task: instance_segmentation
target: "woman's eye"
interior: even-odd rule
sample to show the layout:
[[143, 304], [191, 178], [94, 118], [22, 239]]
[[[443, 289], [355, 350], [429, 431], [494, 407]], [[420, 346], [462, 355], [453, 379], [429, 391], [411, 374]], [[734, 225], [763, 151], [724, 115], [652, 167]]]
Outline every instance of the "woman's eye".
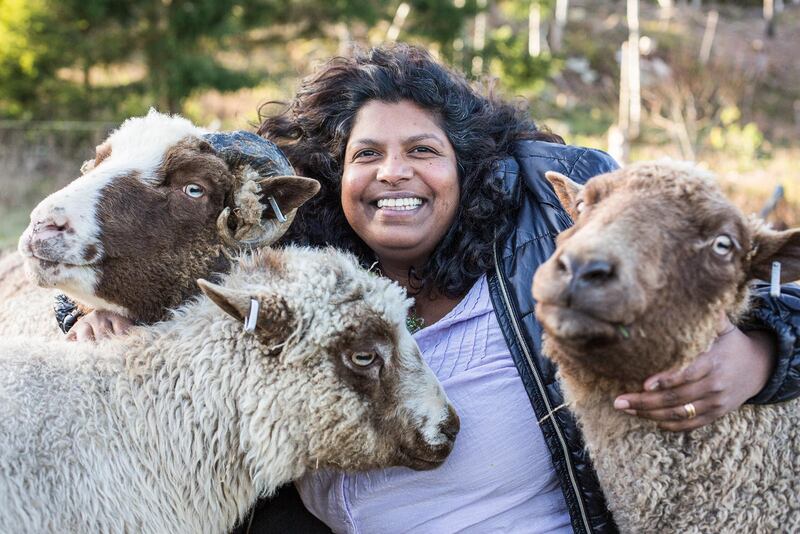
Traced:
[[376, 359], [375, 353], [369, 352], [357, 352], [351, 354], [350, 358], [352, 363], [360, 367], [366, 367], [372, 364]]
[[365, 149], [358, 152], [353, 156], [353, 160], [355, 160], [359, 158], [369, 158], [377, 156], [377, 152], [373, 150], [369, 149]]
[[734, 246], [733, 241], [729, 235], [721, 234], [714, 239], [712, 243], [712, 251], [716, 254], [720, 256], [727, 256], [733, 250]]
[[412, 149], [411, 152], [421, 153], [436, 154], [437, 152], [430, 147], [426, 146], [417, 146]]
[[193, 183], [189, 183], [183, 187], [183, 192], [187, 195], [192, 198], [198, 198], [202, 197], [205, 193], [205, 189], [201, 186], [197, 184]]

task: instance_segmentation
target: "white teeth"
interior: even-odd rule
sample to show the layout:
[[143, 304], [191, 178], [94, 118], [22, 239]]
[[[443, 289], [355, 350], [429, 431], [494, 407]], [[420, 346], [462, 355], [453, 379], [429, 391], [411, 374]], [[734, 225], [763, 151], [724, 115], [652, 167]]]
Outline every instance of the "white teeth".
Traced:
[[382, 209], [387, 208], [394, 210], [398, 210], [402, 211], [414, 209], [422, 204], [422, 199], [415, 197], [406, 197], [408, 198], [385, 199], [381, 199], [377, 201], [377, 207]]

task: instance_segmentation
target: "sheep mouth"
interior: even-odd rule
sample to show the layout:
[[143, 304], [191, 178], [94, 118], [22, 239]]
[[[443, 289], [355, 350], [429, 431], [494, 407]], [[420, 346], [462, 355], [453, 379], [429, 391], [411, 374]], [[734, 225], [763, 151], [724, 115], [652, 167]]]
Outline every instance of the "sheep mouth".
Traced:
[[419, 471], [432, 470], [442, 465], [449, 454], [451, 448], [447, 448], [446, 452], [443, 451], [435, 455], [435, 457], [424, 457], [413, 454], [403, 449], [398, 449], [398, 454], [401, 465]]
[[57, 261], [50, 259], [43, 258], [35, 255], [30, 258], [43, 267], [49, 268], [58, 267], [76, 268], [91, 267], [95, 263], [75, 263], [63, 261]]
[[536, 315], [548, 335], [567, 343], [576, 344], [614, 342], [629, 336], [628, 326], [607, 317], [598, 317], [595, 313], [569, 307], [539, 302], [536, 311]]

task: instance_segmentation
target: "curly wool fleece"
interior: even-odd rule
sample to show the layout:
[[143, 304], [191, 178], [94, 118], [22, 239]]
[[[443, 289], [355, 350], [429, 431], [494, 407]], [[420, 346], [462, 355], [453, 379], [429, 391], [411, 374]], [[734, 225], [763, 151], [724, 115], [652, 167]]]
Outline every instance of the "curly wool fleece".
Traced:
[[[778, 404], [745, 406], [689, 433], [660, 430], [654, 422], [613, 409], [615, 396], [640, 389], [646, 377], [668, 369], [688, 366], [715, 341], [721, 311], [735, 322], [749, 306], [749, 280], [763, 276], [764, 267], [781, 260], [788, 279], [798, 278], [798, 231], [774, 232], [748, 220], [726, 200], [709, 174], [690, 164], [663, 161], [640, 163], [590, 180], [582, 189], [561, 176], [547, 176], [562, 193], [565, 207], [586, 203], [582, 212], [575, 211], [576, 225], [560, 236], [557, 250], [535, 275], [534, 294], [539, 296], [536, 313], [547, 331], [542, 351], [558, 363], [565, 398], [576, 415], [611, 512], [621, 531], [632, 533], [661, 533], [800, 532], [800, 399]], [[571, 279], [558, 264], [581, 265], [587, 258], [597, 264], [607, 260], [612, 267], [610, 275], [595, 283], [587, 281], [571, 294]], [[733, 244], [728, 253], [711, 248], [720, 234]], [[625, 332], [591, 329], [625, 323]], [[686, 417], [679, 405], [674, 416]]]
[[[289, 248], [261, 251], [240, 262], [220, 287], [256, 296], [264, 303], [255, 334], [243, 334], [241, 321], [226, 314], [206, 297], [200, 297], [178, 309], [170, 320], [97, 345], [12, 338], [0, 342], [0, 532], [42, 532], [168, 533], [228, 532], [258, 498], [316, 466], [355, 469], [401, 465], [396, 451], [411, 438], [427, 440], [441, 462], [452, 447], [452, 440], [437, 442], [435, 407], [451, 422], [455, 416], [438, 383], [424, 364], [403, 322], [409, 304], [401, 287], [358, 268], [355, 259], [339, 252]], [[359, 379], [342, 370], [342, 353], [361, 349], [379, 335], [385, 351], [377, 402], [353, 386]]]

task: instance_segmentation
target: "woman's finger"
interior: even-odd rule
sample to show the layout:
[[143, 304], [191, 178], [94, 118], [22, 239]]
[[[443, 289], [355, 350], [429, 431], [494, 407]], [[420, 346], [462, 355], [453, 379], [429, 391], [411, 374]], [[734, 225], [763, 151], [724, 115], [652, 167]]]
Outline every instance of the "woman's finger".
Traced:
[[626, 394], [617, 398], [614, 403], [615, 408], [623, 410], [645, 411], [662, 410], [681, 406], [687, 403], [702, 399], [713, 393], [714, 389], [710, 380], [702, 380], [677, 387], [663, 390], [633, 394]]
[[114, 314], [110, 319], [112, 330], [113, 335], [122, 335], [126, 333], [133, 326], [133, 322], [131, 322], [128, 318]]
[[714, 412], [716, 408], [714, 403], [705, 399], [700, 399], [667, 408], [654, 409], [652, 410], [637, 410], [631, 414], [635, 416], [660, 422], [665, 422], [680, 423], [701, 417], [705, 417], [710, 413]]
[[663, 390], [676, 387], [687, 383], [699, 381], [710, 373], [714, 367], [715, 359], [713, 353], [705, 352], [700, 355], [689, 365], [682, 369], [675, 369], [666, 371], [652, 376], [645, 380], [644, 385], [645, 391], [652, 391]]
[[70, 340], [79, 342], [90, 341], [95, 341], [95, 333], [92, 327], [91, 323], [84, 321], [80, 321], [74, 325], [70, 331], [71, 335], [74, 331], [74, 337]]
[[95, 325], [95, 340], [99, 341], [100, 340], [107, 339], [113, 336], [113, 324], [106, 316], [99, 318], [99, 324]]

